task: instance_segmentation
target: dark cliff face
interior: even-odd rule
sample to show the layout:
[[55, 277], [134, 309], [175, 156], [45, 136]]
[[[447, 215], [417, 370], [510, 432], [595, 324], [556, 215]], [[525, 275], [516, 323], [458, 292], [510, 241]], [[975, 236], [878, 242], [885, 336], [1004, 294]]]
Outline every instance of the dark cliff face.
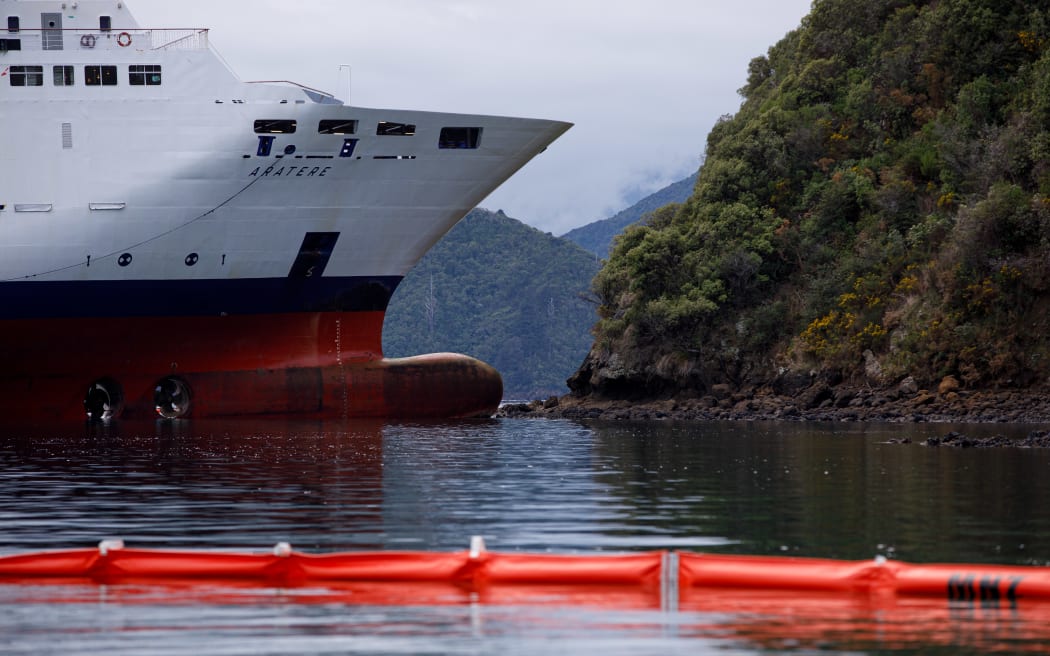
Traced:
[[601, 302], [594, 347], [569, 384], [575, 394], [625, 398], [702, 394], [716, 386], [807, 390], [817, 379], [889, 387], [910, 376], [933, 387], [950, 375], [965, 389], [1045, 385], [1050, 373], [1050, 6], [988, 0], [876, 1], [817, 0], [801, 26], [748, 66], [741, 110], [712, 128], [695, 192], [684, 204], [665, 207], [620, 236], [593, 287]]

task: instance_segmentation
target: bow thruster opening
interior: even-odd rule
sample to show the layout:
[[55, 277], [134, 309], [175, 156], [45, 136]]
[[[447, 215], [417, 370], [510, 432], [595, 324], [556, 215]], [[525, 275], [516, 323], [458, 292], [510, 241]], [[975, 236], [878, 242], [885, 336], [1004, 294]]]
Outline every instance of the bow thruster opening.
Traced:
[[84, 407], [87, 418], [91, 421], [107, 421], [119, 415], [123, 407], [123, 395], [121, 387], [116, 381], [110, 378], [102, 378], [91, 383], [84, 398]]
[[181, 379], [174, 377], [168, 377], [161, 380], [156, 384], [154, 392], [154, 401], [157, 414], [161, 417], [167, 419], [175, 419], [187, 416], [190, 410], [191, 394], [188, 384]]

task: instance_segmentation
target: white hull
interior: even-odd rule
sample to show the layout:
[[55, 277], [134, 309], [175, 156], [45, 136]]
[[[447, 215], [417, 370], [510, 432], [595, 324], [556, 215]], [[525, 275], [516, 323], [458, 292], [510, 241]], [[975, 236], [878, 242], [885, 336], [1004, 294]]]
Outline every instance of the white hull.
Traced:
[[[239, 82], [196, 32], [188, 49], [181, 31], [141, 30], [114, 15], [111, 33], [78, 27], [96, 23], [98, 12], [112, 10], [111, 3], [80, 2], [76, 10], [66, 9], [62, 50], [39, 50], [40, 30], [20, 29], [21, 50], [0, 54], [0, 69], [23, 65], [42, 66], [43, 86], [13, 86], [0, 79], [0, 205], [0, 280], [200, 279], [286, 276], [307, 232], [341, 232], [324, 276], [403, 276], [438, 239], [481, 200], [570, 126], [559, 122], [498, 117], [347, 107], [330, 97], [289, 84], [259, 84]], [[440, 149], [437, 144], [443, 127], [481, 128], [477, 149]], [[259, 156], [259, 136], [253, 128], [256, 120], [295, 120], [295, 134], [274, 134], [269, 156]], [[115, 65], [119, 79], [114, 86], [83, 86], [87, 62]], [[123, 79], [134, 65], [161, 66], [162, 84], [130, 87]], [[356, 120], [355, 134], [318, 134], [320, 120]], [[415, 125], [411, 136], [380, 136], [376, 129], [381, 122]], [[52, 68], [65, 65], [73, 67], [74, 85], [53, 86]], [[5, 0], [1, 7], [35, 5], [32, 15], [62, 3]], [[339, 157], [346, 138], [356, 139], [352, 157]], [[132, 42], [126, 48], [116, 45], [121, 32]], [[118, 257], [131, 254], [130, 266], [117, 266]], [[191, 252], [198, 255], [192, 268], [184, 263]], [[170, 42], [177, 47], [153, 49], [153, 44]]]

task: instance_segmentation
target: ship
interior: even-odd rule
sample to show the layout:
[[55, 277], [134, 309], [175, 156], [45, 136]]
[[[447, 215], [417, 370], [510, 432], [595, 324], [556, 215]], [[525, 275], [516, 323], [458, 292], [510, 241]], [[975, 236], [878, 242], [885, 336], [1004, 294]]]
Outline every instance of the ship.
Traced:
[[329, 93], [288, 81], [242, 81], [213, 48], [208, 29], [157, 29], [140, 26], [124, 1], [0, 0], [0, 88], [0, 417], [108, 420], [123, 418], [177, 419], [271, 414], [331, 418], [459, 418], [492, 415], [503, 394], [498, 371], [470, 356], [443, 353], [388, 360], [381, 351], [385, 308], [403, 277], [437, 241], [484, 198], [572, 126], [562, 121], [351, 106]]

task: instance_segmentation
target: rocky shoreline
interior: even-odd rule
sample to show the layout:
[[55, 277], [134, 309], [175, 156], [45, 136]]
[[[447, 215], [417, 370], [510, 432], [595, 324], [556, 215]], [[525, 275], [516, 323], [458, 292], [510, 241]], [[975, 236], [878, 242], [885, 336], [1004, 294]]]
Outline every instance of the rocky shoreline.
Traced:
[[985, 438], [977, 438], [969, 437], [957, 432], [952, 431], [940, 438], [929, 438], [922, 444], [930, 447], [985, 448], [1013, 447], [1018, 448], [1050, 448], [1050, 431], [1042, 430], [1034, 430], [1023, 439], [1013, 439], [1002, 436], [996, 436]]
[[[816, 384], [792, 396], [777, 394], [770, 388], [734, 391], [716, 386], [710, 393], [698, 398], [674, 398], [638, 401], [600, 399], [592, 396], [568, 395], [529, 403], [504, 405], [496, 416], [615, 420], [745, 420], [899, 422], [1050, 424], [1050, 390], [962, 390], [952, 379], [943, 381], [937, 390], [921, 389], [909, 379], [890, 389]], [[942, 443], [950, 447], [953, 440], [943, 439]]]

